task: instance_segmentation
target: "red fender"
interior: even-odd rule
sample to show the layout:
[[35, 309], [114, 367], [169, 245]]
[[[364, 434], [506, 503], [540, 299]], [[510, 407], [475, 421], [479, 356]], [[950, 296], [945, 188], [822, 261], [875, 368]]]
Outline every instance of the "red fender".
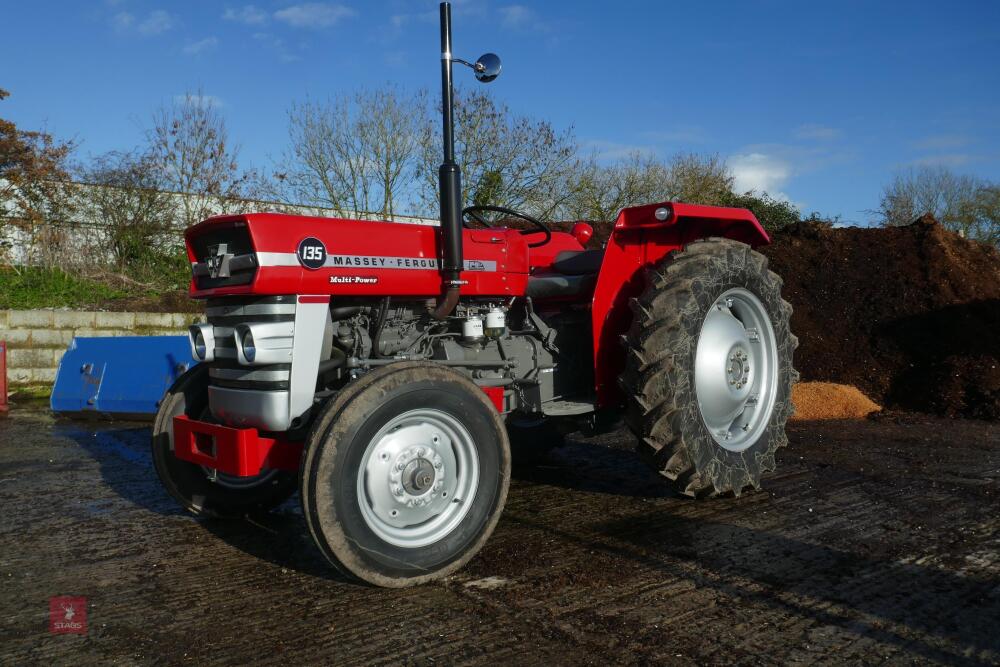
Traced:
[[[624, 351], [619, 337], [627, 332], [633, 318], [628, 300], [639, 295], [646, 287], [645, 268], [654, 264], [672, 251], [682, 249], [685, 244], [705, 237], [727, 237], [756, 247], [770, 243], [770, 239], [754, 215], [746, 209], [729, 208], [666, 202], [622, 209], [608, 242], [592, 301], [592, 322], [594, 346], [594, 361], [597, 408], [620, 405], [624, 399], [616, 380], [624, 370]], [[662, 208], [668, 209], [664, 220], [657, 219], [655, 212]]]

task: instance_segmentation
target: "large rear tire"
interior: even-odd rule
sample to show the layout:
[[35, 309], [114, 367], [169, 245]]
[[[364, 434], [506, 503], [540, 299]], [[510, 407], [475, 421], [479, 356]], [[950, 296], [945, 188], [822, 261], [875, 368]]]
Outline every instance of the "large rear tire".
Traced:
[[628, 401], [626, 421], [639, 440], [638, 449], [643, 458], [681, 493], [698, 498], [731, 492], [737, 495], [748, 486], [759, 488], [762, 474], [775, 468], [775, 451], [786, 444], [785, 423], [793, 411], [790, 388], [798, 376], [791, 364], [797, 340], [788, 327], [792, 308], [781, 296], [782, 280], [767, 268], [767, 259], [744, 244], [730, 239], [711, 238], [690, 243], [680, 252], [672, 253], [648, 272], [647, 289], [632, 303], [633, 323], [624, 341], [627, 352], [626, 371], [620, 380]]
[[378, 586], [403, 587], [439, 579], [459, 569], [478, 552], [495, 528], [506, 499], [511, 467], [509, 444], [502, 419], [483, 391], [466, 377], [450, 369], [428, 362], [399, 362], [371, 372], [345, 388], [322, 409], [308, 437], [300, 481], [303, 510], [309, 529], [322, 552], [337, 569], [349, 576]]
[[152, 438], [152, 456], [155, 469], [165, 489], [182, 507], [194, 514], [218, 518], [238, 518], [249, 513], [266, 511], [275, 508], [295, 493], [298, 477], [293, 473], [271, 470], [254, 477], [234, 477], [219, 473], [211, 480], [209, 471], [201, 466], [176, 458], [173, 452], [173, 417], [183, 415], [202, 420], [208, 413], [207, 370], [199, 364], [181, 376], [167, 392], [161, 402], [154, 422]]

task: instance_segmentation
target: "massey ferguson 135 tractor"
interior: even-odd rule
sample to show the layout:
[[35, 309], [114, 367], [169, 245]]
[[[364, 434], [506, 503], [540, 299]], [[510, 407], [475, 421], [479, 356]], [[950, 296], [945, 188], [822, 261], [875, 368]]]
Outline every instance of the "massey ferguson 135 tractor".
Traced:
[[[568, 233], [554, 231], [532, 216], [498, 207], [461, 206], [460, 170], [453, 157], [452, 66], [467, 64], [484, 83], [497, 78], [501, 61], [491, 53], [470, 64], [451, 54], [450, 6], [440, 6], [444, 161], [440, 168], [440, 227], [268, 214], [211, 217], [187, 230], [186, 241], [193, 272], [191, 296], [206, 300], [206, 322], [190, 327], [191, 352], [198, 363], [167, 391], [156, 418], [152, 445], [156, 469], [167, 490], [182, 506], [199, 515], [230, 517], [276, 507], [298, 490], [308, 527], [321, 551], [342, 573], [376, 585], [398, 587], [440, 578], [460, 568], [481, 548], [496, 526], [507, 495], [511, 469], [510, 445], [546, 447], [566, 428], [609, 428], [623, 417], [638, 439], [640, 453], [676, 490], [696, 498], [757, 487], [786, 439], [796, 340], [789, 330], [790, 305], [780, 296], [782, 283], [753, 248], [770, 240], [750, 211], [665, 201], [621, 210], [605, 249], [585, 249], [593, 228], [580, 222]], [[488, 224], [496, 213], [525, 222], [514, 229]]]

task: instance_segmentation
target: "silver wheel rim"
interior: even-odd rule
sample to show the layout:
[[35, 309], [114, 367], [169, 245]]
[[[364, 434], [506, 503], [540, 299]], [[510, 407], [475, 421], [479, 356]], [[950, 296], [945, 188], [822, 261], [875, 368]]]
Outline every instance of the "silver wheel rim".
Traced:
[[776, 339], [771, 321], [761, 301], [746, 288], [734, 288], [723, 293], [710, 308], [703, 321], [697, 345], [695, 364], [695, 390], [702, 419], [716, 443], [729, 451], [742, 452], [758, 440], [767, 426], [775, 406], [778, 372]]
[[423, 408], [401, 414], [386, 423], [373, 437], [362, 458], [357, 483], [357, 496], [362, 516], [367, 525], [380, 539], [399, 547], [418, 548], [440, 541], [458, 526], [470, 510], [479, 482], [479, 458], [471, 433], [454, 417], [437, 409]]

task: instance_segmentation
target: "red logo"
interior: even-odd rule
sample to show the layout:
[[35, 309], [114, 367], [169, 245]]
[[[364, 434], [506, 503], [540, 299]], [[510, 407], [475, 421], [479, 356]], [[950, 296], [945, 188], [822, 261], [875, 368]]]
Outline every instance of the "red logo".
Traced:
[[58, 596], [50, 598], [50, 623], [49, 628], [51, 633], [60, 634], [87, 634], [87, 606], [85, 597], [78, 597]]

